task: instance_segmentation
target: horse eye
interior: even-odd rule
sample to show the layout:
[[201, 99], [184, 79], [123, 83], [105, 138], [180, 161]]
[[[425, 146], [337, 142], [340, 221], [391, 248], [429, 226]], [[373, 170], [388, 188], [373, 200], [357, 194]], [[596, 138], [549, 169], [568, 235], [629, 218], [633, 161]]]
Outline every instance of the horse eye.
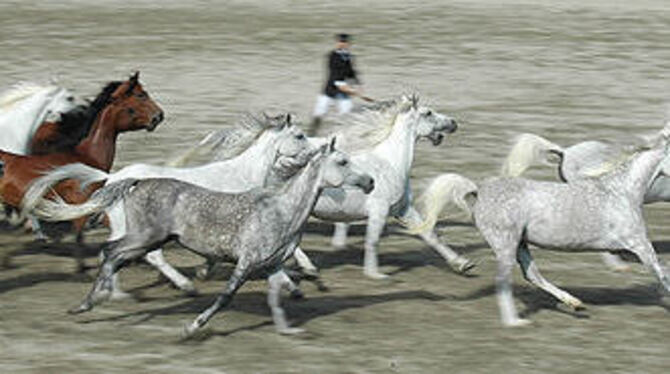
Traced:
[[341, 160], [338, 163], [338, 165], [342, 166], [346, 166], [348, 163], [349, 162], [345, 159]]
[[66, 98], [67, 101], [72, 102], [76, 99], [72, 96], [70, 96]]
[[425, 115], [429, 117], [430, 116], [432, 116], [433, 112], [430, 110], [428, 110]]
[[135, 114], [135, 110], [132, 108], [128, 108], [128, 112], [130, 115], [134, 115]]
[[305, 139], [305, 135], [301, 133], [301, 134], [296, 135], [295, 138], [299, 140], [301, 140]]

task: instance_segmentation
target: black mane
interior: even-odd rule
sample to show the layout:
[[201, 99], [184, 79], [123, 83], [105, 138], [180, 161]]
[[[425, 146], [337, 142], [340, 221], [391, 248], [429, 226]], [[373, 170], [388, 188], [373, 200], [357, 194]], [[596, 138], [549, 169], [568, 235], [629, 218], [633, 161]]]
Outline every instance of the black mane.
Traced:
[[79, 105], [71, 110], [61, 114], [61, 119], [58, 123], [58, 127], [59, 137], [48, 142], [39, 144], [39, 154], [49, 153], [61, 151], [72, 148], [81, 142], [89, 133], [93, 124], [100, 113], [108, 104], [112, 95], [123, 82], [119, 81], [112, 81], [105, 86], [95, 99], [91, 101], [86, 105]]

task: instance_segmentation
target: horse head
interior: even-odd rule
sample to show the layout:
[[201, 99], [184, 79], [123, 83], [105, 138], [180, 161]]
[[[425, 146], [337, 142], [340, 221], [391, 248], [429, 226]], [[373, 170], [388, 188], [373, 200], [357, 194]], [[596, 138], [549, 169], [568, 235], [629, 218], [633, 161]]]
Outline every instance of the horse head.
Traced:
[[164, 118], [164, 112], [156, 102], [152, 100], [139, 81], [139, 72], [137, 72], [127, 80], [121, 83], [111, 95], [106, 115], [113, 119], [117, 131], [132, 131], [145, 128], [149, 131], [153, 131]]
[[407, 121], [411, 121], [415, 126], [417, 138], [427, 138], [431, 140], [433, 144], [437, 146], [442, 142], [445, 133], [451, 133], [455, 132], [458, 126], [454, 119], [427, 106], [419, 105], [419, 94], [414, 94], [410, 95], [403, 95], [399, 104], [399, 116], [404, 116]]

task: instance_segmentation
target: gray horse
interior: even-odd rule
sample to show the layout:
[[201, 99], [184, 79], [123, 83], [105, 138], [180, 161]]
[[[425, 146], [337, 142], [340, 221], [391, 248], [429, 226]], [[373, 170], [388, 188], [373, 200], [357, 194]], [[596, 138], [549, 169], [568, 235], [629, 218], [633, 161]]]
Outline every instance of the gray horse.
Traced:
[[[568, 183], [543, 182], [517, 178], [492, 178], [481, 184], [479, 189], [470, 181], [462, 177], [453, 179], [452, 183], [467, 186], [460, 191], [466, 191], [462, 197], [471, 206], [476, 226], [495, 252], [498, 263], [498, 273], [496, 278], [497, 296], [503, 323], [508, 326], [519, 326], [530, 322], [519, 317], [512, 298], [511, 275], [515, 260], [519, 263], [526, 279], [573, 308], [583, 306], [580, 300], [552, 284], [542, 276], [528, 249], [528, 244], [571, 252], [582, 251], [617, 251], [626, 250], [635, 254], [657, 277], [666, 290], [670, 293], [670, 278], [662, 268], [647, 234], [642, 212], [642, 204], [649, 185], [660, 171], [660, 164], [667, 154], [670, 129], [669, 123], [649, 146], [638, 150], [631, 156], [597, 177], [579, 179]], [[434, 217], [440, 209], [440, 204], [433, 204], [425, 216]], [[423, 230], [428, 227], [416, 227], [415, 230]]]
[[[128, 179], [107, 185], [95, 193], [86, 204], [90, 211], [100, 211], [122, 199], [126, 213], [127, 231], [123, 238], [107, 243], [104, 249], [106, 256], [95, 284], [81, 305], [70, 312], [82, 313], [108, 298], [112, 291], [112, 276], [124, 265], [171, 240], [176, 240], [190, 250], [214, 262], [232, 262], [237, 264], [225, 289], [212, 306], [197, 317], [185, 330], [187, 337], [199, 330], [220, 309], [227, 306], [238, 289], [254, 274], [269, 275], [268, 303], [278, 332], [287, 334], [301, 331], [289, 327], [280, 304], [280, 291], [283, 286], [294, 287], [282, 267], [282, 262], [291, 257], [301, 238], [303, 226], [323, 189], [329, 187], [354, 186], [368, 193], [374, 188], [374, 181], [369, 175], [355, 171], [346, 154], [334, 150], [334, 137], [329, 145], [325, 145], [283, 186], [274, 190], [260, 188], [241, 193], [220, 193], [173, 179]], [[58, 214], [65, 202], [43, 200], [34, 211], [40, 218], [60, 220]]]

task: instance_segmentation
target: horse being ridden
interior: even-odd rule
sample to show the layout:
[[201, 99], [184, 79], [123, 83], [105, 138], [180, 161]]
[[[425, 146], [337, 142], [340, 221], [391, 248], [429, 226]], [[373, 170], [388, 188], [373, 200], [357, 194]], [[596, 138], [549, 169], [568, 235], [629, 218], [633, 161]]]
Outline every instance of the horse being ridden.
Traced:
[[[89, 212], [100, 211], [122, 199], [127, 219], [127, 231], [124, 237], [106, 244], [104, 250], [107, 254], [95, 283], [82, 304], [70, 312], [77, 313], [88, 311], [111, 295], [112, 275], [126, 264], [168, 241], [175, 240], [190, 250], [213, 261], [235, 263], [235, 268], [224, 290], [212, 305], [187, 326], [186, 334], [191, 335], [205, 325], [214, 314], [228, 305], [239, 288], [254, 274], [269, 275], [268, 301], [277, 330], [281, 333], [295, 333], [300, 331], [289, 327], [280, 304], [280, 291], [283, 286], [294, 287], [281, 264], [290, 257], [300, 241], [303, 227], [319, 196], [325, 187], [354, 186], [368, 193], [373, 189], [374, 181], [369, 175], [355, 171], [345, 153], [334, 151], [334, 138], [330, 145], [325, 145], [306, 161], [307, 166], [295, 165], [298, 169], [285, 185], [271, 190], [260, 188], [237, 194], [216, 192], [187, 183], [170, 179], [127, 179], [107, 185], [96, 192], [86, 205], [90, 206]], [[63, 203], [43, 201], [34, 212], [41, 217], [60, 219]]]
[[[498, 262], [498, 273], [496, 278], [497, 296], [502, 322], [509, 326], [525, 325], [529, 322], [519, 318], [512, 298], [511, 273], [515, 260], [520, 265], [526, 279], [571, 307], [578, 308], [582, 306], [581, 301], [548, 281], [542, 276], [529, 251], [528, 245], [571, 252], [590, 251], [629, 251], [635, 254], [647, 268], [654, 273], [664, 288], [670, 293], [670, 278], [661, 266], [648, 236], [643, 217], [642, 207], [649, 185], [662, 170], [661, 163], [667, 156], [670, 133], [670, 121], [649, 145], [636, 151], [633, 155], [616, 165], [610, 165], [611, 170], [603, 169], [601, 175], [574, 180], [569, 183], [545, 182], [505, 177], [488, 179], [477, 188], [471, 181], [459, 176], [453, 179], [452, 185], [461, 185], [461, 199], [469, 203], [476, 226], [494, 251]], [[433, 217], [438, 214], [443, 202], [435, 200], [425, 217]], [[415, 227], [416, 231], [431, 228], [429, 224]]]
[[[2, 201], [14, 207], [19, 207], [24, 194], [31, 182], [56, 166], [74, 163], [83, 163], [107, 171], [111, 168], [114, 159], [117, 137], [122, 132], [139, 130], [144, 128], [151, 131], [163, 120], [163, 111], [145, 92], [138, 80], [140, 73], [136, 73], [126, 82], [110, 82], [89, 106], [88, 118], [92, 123], [90, 133], [77, 145], [69, 150], [50, 154], [25, 156], [0, 151], [0, 159], [4, 164], [4, 174], [0, 183]], [[83, 192], [76, 180], [65, 180], [54, 187], [55, 191], [69, 202], [84, 202], [92, 191], [91, 187]], [[82, 230], [87, 218], [82, 218], [74, 221], [78, 241], [82, 240]]]

